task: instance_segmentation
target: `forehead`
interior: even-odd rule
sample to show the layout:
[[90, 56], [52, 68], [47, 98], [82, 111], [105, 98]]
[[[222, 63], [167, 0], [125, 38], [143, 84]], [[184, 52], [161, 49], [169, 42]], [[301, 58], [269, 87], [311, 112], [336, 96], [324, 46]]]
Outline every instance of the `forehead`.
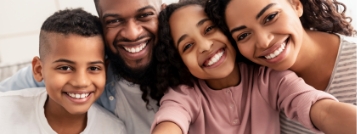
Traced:
[[[226, 8], [225, 13], [226, 22], [228, 25], [228, 26], [233, 24], [231, 23], [244, 22], [248, 22], [254, 20], [256, 20], [256, 17], [262, 9], [271, 3], [277, 3], [277, 4], [283, 0], [248, 0], [250, 1], [244, 0], [231, 0], [228, 4]], [[284, 0], [282, 1], [286, 1], [288, 0]]]
[[172, 29], [174, 28], [177, 29], [182, 29], [180, 28], [176, 28], [174, 27], [181, 26], [194, 26], [196, 27], [197, 22], [203, 19], [204, 18], [206, 18], [203, 7], [202, 7], [199, 5], [189, 5], [180, 8], [173, 12], [172, 16], [171, 16], [169, 21], [171, 30]]
[[113, 14], [117, 14], [125, 16], [125, 15], [130, 14], [136, 13], [138, 9], [148, 6], [153, 6], [158, 13], [160, 11], [161, 1], [162, 0], [99, 0], [98, 5], [98, 6], [100, 10], [100, 16], [103, 16], [103, 14], [108, 14], [106, 13]]
[[51, 54], [63, 54], [60, 52], [70, 52], [79, 53], [85, 51], [92, 53], [90, 54], [97, 53], [104, 53], [104, 45], [102, 37], [99, 35], [87, 37], [79, 35], [73, 34], [66, 34], [68, 35], [60, 34], [53, 34], [53, 36], [49, 38], [49, 41], [50, 49], [55, 50], [50, 53]]

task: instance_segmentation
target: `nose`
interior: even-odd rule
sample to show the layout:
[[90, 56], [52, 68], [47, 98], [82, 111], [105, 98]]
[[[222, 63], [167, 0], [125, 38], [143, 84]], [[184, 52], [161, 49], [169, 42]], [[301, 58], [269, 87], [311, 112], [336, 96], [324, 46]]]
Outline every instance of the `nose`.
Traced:
[[211, 51], [212, 45], [213, 45], [213, 41], [202, 37], [203, 38], [200, 38], [197, 42], [198, 49], [199, 53], [202, 53]]
[[268, 33], [270, 32], [263, 31], [259, 31], [257, 32], [256, 33], [256, 47], [259, 48], [265, 49], [269, 47], [269, 45], [271, 42], [273, 38], [272, 34]]
[[71, 82], [70, 80], [70, 84], [74, 87], [79, 88], [84, 88], [88, 87], [91, 83], [91, 81], [86, 71], [77, 71], [72, 77]]
[[129, 20], [127, 23], [127, 24], [123, 30], [122, 31], [122, 35], [123, 37], [128, 39], [132, 41], [133, 41], [137, 40], [142, 32], [143, 28], [139, 25], [133, 20]]

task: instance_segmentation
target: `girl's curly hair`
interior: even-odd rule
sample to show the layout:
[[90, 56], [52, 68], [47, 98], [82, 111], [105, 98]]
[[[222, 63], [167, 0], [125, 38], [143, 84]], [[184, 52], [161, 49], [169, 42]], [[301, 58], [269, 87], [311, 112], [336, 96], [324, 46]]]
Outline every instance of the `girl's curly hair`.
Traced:
[[173, 38], [172, 40], [171, 32], [169, 24], [169, 20], [173, 12], [182, 7], [189, 5], [195, 4], [200, 5], [200, 3], [196, 1], [183, 1], [183, 2], [171, 4], [166, 7], [165, 9], [160, 12], [159, 17], [159, 28], [158, 32], [159, 38], [158, 42], [159, 42], [155, 48], [154, 54], [157, 61], [157, 73], [156, 80], [157, 78], [156, 87], [158, 92], [164, 93], [170, 88], [174, 88], [180, 85], [185, 85], [193, 87], [196, 78], [191, 74], [179, 55], [178, 50], [175, 48]]
[[[305, 29], [309, 29], [323, 32], [332, 33], [337, 33], [348, 36], [356, 35], [356, 30], [354, 30], [351, 24], [352, 18], [345, 16], [346, 6], [342, 3], [335, 0], [300, 0], [303, 6], [303, 14], [300, 18], [302, 25]], [[229, 30], [228, 29], [225, 22], [225, 11], [226, 7], [231, 0], [208, 0], [205, 7], [205, 11], [209, 17], [213, 20], [216, 25], [223, 29]]]

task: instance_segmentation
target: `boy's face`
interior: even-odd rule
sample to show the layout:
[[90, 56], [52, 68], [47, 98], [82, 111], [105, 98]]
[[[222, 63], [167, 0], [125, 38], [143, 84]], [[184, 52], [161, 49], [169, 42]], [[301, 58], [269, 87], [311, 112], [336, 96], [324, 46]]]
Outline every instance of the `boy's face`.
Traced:
[[86, 37], [73, 34], [66, 35], [54, 33], [48, 33], [48, 51], [46, 55], [40, 59], [36, 57], [32, 61], [34, 77], [38, 81], [44, 80], [49, 97], [46, 105], [51, 105], [51, 107], [57, 107], [62, 108], [72, 114], [82, 114], [87, 112], [90, 107], [102, 93], [105, 87], [106, 75], [105, 76], [104, 45], [101, 36]]

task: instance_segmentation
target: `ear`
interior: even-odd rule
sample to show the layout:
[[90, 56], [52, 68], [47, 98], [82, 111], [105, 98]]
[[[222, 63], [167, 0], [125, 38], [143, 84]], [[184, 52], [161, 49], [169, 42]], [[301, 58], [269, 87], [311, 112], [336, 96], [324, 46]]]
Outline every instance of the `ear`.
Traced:
[[36, 57], [33, 58], [32, 63], [32, 69], [33, 75], [35, 79], [37, 82], [41, 82], [43, 79], [42, 68], [42, 64], [40, 58], [36, 56]]
[[164, 3], [161, 5], [161, 10], [165, 9], [167, 5]]
[[300, 0], [290, 0], [291, 2], [292, 7], [298, 16], [301, 17], [303, 13], [303, 6]]

